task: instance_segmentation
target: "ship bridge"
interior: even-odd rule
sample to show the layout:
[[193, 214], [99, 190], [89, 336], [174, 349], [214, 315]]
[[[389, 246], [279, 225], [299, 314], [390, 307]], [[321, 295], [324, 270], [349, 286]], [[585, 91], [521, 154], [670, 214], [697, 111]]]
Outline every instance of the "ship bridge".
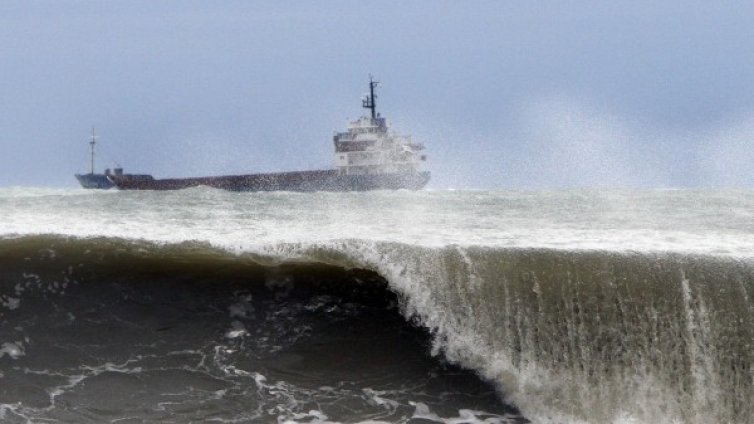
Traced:
[[346, 132], [336, 132], [333, 138], [335, 150], [335, 164], [340, 173], [344, 175], [354, 175], [396, 173], [419, 173], [426, 159], [423, 144], [412, 142], [411, 137], [397, 134], [390, 131], [386, 119], [376, 112], [374, 89], [378, 83], [370, 79], [370, 92], [363, 100], [363, 107], [371, 111], [371, 116], [363, 116], [349, 124]]

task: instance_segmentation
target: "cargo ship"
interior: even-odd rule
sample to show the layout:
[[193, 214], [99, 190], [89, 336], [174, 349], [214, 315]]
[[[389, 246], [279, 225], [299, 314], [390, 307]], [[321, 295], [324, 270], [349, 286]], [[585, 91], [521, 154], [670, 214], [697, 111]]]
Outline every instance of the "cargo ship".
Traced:
[[106, 169], [104, 173], [101, 174], [95, 173], [95, 148], [97, 135], [93, 126], [92, 131], [91, 139], [89, 143], [91, 151], [90, 154], [90, 172], [85, 174], [74, 174], [75, 177], [83, 188], [88, 189], [109, 189], [115, 187], [114, 182], [109, 178], [112, 176], [128, 176], [136, 178], [145, 176], [132, 175], [123, 173], [123, 168], [117, 166], [112, 172], [110, 169]]
[[427, 184], [431, 174], [423, 169], [426, 162], [425, 145], [413, 142], [410, 136], [401, 136], [390, 131], [386, 119], [376, 112], [375, 89], [378, 83], [370, 77], [369, 92], [362, 100], [362, 107], [371, 112], [350, 123], [345, 132], [336, 132], [333, 137], [336, 167], [332, 169], [199, 177], [156, 179], [150, 175], [111, 174], [106, 177], [121, 190], [174, 190], [200, 186], [206, 186], [234, 191], [342, 191], [393, 190], [400, 189], [419, 190]]

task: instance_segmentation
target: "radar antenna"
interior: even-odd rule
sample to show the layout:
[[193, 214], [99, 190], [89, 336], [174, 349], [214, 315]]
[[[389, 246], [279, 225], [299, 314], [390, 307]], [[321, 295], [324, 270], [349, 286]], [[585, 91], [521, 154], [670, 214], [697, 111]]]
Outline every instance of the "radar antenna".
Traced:
[[375, 102], [376, 96], [374, 93], [374, 91], [379, 82], [378, 81], [374, 81], [372, 76], [370, 73], [370, 84], [369, 82], [370, 89], [370, 93], [362, 102], [363, 108], [371, 109], [371, 118], [374, 119], [376, 118], [376, 104]]
[[94, 174], [95, 166], [94, 167], [95, 150], [96, 138], [97, 138], [94, 126], [92, 128], [92, 133], [91, 140], [89, 143], [91, 147], [91, 170], [90, 174]]

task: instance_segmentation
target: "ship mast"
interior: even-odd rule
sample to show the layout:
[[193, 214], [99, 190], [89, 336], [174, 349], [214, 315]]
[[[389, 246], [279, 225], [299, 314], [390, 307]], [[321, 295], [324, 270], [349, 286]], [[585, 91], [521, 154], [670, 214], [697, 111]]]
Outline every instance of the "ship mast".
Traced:
[[369, 84], [370, 88], [370, 92], [369, 96], [365, 99], [363, 99], [363, 108], [367, 108], [371, 110], [371, 118], [374, 120], [376, 117], [376, 108], [375, 99], [376, 97], [374, 93], [375, 88], [379, 82], [374, 80], [370, 74], [370, 82]]
[[92, 127], [92, 137], [90, 142], [89, 143], [91, 147], [91, 169], [90, 174], [94, 174], [95, 170], [94, 163], [96, 138], [97, 138], [94, 127]]

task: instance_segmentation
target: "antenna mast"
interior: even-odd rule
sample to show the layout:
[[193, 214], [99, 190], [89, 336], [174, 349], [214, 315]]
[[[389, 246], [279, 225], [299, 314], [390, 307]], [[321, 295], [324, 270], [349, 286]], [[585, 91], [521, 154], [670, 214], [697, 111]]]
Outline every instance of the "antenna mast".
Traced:
[[371, 115], [372, 119], [376, 119], [376, 106], [375, 102], [376, 96], [374, 93], [375, 88], [379, 83], [378, 81], [374, 81], [372, 76], [370, 73], [370, 84], [369, 82], [370, 89], [370, 93], [368, 97], [363, 100], [363, 107], [371, 110]]
[[95, 167], [94, 166], [95, 150], [96, 138], [97, 138], [94, 127], [92, 127], [92, 137], [90, 143], [89, 143], [91, 147], [91, 170], [90, 174], [94, 174]]

